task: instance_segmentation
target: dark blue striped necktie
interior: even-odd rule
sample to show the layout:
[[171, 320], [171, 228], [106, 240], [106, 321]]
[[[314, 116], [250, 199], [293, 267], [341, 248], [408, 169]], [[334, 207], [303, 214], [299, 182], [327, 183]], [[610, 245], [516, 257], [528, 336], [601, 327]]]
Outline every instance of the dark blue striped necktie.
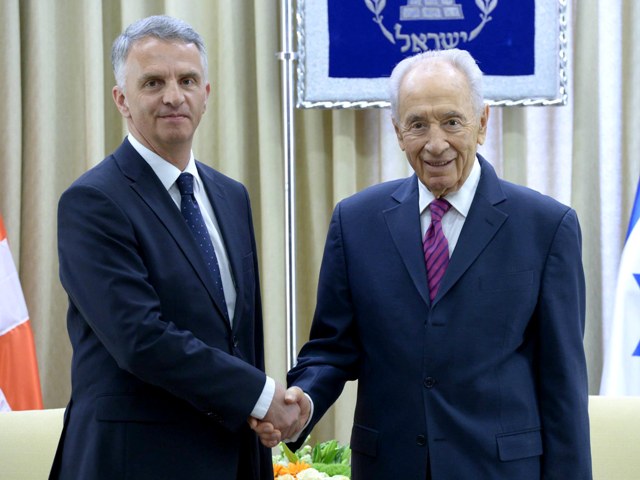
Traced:
[[195, 198], [193, 189], [194, 183], [194, 177], [189, 173], [181, 173], [176, 182], [181, 194], [181, 212], [194, 237], [200, 248], [200, 250], [211, 273], [215, 285], [214, 292], [217, 302], [223, 310], [226, 318], [228, 319], [228, 315], [220, 271], [215, 251], [208, 231], [205, 224], [201, 211]]

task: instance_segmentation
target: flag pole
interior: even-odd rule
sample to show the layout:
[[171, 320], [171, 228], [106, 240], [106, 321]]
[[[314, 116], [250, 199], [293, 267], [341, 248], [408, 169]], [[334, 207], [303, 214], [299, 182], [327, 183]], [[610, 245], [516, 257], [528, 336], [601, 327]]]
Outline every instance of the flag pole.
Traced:
[[285, 216], [285, 283], [286, 319], [287, 370], [291, 369], [296, 362], [297, 342], [296, 299], [295, 214], [295, 140], [294, 117], [294, 62], [298, 54], [293, 51], [293, 27], [292, 0], [281, 0], [281, 50], [277, 56], [281, 63], [282, 103], [284, 170]]

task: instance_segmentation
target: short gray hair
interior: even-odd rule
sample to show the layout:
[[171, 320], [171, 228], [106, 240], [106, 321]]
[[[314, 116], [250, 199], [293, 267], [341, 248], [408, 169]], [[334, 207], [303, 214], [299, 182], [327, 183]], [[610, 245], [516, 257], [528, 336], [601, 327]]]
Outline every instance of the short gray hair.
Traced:
[[483, 88], [483, 76], [482, 72], [473, 58], [467, 51], [458, 49], [447, 49], [445, 50], [432, 50], [420, 53], [406, 58], [399, 62], [393, 70], [389, 79], [389, 94], [392, 117], [394, 121], [398, 121], [398, 105], [399, 89], [402, 81], [406, 74], [416, 66], [424, 63], [431, 62], [435, 60], [448, 62], [466, 76], [469, 84], [471, 94], [471, 98], [476, 114], [480, 116], [484, 107]]
[[182, 20], [168, 16], [158, 15], [144, 18], [129, 25], [122, 34], [117, 37], [113, 44], [111, 52], [111, 60], [117, 85], [124, 90], [126, 72], [125, 68], [126, 60], [132, 47], [136, 42], [148, 37], [155, 37], [161, 40], [176, 40], [196, 45], [200, 54], [205, 80], [208, 75], [208, 66], [206, 48], [202, 37], [187, 23]]

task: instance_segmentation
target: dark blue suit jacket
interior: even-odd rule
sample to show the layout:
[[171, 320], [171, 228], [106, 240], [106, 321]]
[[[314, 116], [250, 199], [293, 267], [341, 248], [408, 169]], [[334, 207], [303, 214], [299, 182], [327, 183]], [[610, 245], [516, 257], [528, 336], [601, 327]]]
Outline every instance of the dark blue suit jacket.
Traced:
[[73, 348], [71, 400], [65, 415], [65, 424], [51, 478], [70, 479], [206, 479], [237, 480], [239, 464], [248, 478], [273, 479], [270, 452], [263, 448], [246, 423], [265, 383], [261, 304], [255, 241], [248, 195], [244, 186], [200, 163], [196, 164], [216, 214], [228, 253], [238, 298], [232, 329], [213, 300], [211, 279], [194, 240], [180, 212], [151, 168], [125, 139], [119, 149], [76, 181], [61, 197], [58, 212], [58, 239], [61, 281], [69, 296], [68, 329]]
[[583, 345], [585, 297], [580, 230], [575, 212], [550, 198], [498, 179], [492, 167], [481, 158], [481, 177], [478, 189], [436, 298], [430, 303], [422, 250], [416, 177], [376, 185], [343, 201], [336, 207], [330, 226], [319, 281], [317, 307], [309, 341], [301, 350], [297, 364], [289, 374], [289, 384], [298, 385], [315, 400], [313, 426], [340, 394], [346, 380], [358, 380], [357, 402], [351, 439], [353, 480], [397, 478], [425, 479], [428, 461], [434, 480], [488, 480], [591, 479], [586, 366]]

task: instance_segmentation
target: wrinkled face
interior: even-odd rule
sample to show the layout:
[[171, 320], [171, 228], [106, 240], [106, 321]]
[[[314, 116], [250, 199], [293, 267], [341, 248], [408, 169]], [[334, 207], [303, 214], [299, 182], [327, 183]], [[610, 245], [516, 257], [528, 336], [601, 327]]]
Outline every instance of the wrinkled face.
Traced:
[[126, 60], [125, 68], [126, 76], [124, 91], [117, 86], [113, 88], [113, 97], [121, 113], [127, 120], [129, 131], [146, 147], [166, 158], [172, 158], [179, 152], [190, 151], [194, 133], [206, 108], [206, 104], [211, 86], [205, 81], [203, 67], [199, 51], [195, 45], [176, 41], [164, 41], [151, 36], [136, 42], [132, 47]]
[[468, 177], [474, 162], [477, 148], [485, 139], [489, 111], [486, 105], [479, 118], [474, 109], [467, 80], [464, 74], [446, 62], [434, 61], [426, 65], [418, 65], [407, 73], [400, 84], [398, 99], [398, 118], [393, 122], [400, 146], [421, 182], [437, 197], [457, 191]]

